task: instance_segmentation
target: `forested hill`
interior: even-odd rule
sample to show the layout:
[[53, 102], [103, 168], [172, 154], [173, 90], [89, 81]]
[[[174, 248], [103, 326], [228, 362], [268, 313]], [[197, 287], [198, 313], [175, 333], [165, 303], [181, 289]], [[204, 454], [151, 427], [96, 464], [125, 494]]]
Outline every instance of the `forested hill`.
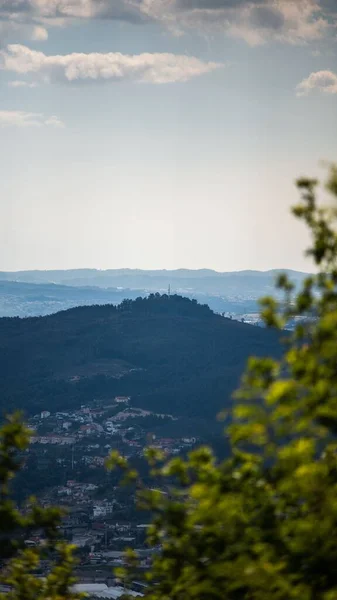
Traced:
[[132, 395], [132, 404], [162, 412], [190, 417], [214, 417], [218, 411], [228, 403], [249, 355], [278, 354], [279, 346], [276, 332], [235, 322], [214, 314], [208, 307], [182, 297], [155, 294], [147, 298], [124, 302], [117, 307], [111, 305], [82, 307], [39, 318], [0, 318], [0, 408], [1, 412], [20, 408], [31, 414], [43, 409], [54, 410], [76, 407], [94, 399], [109, 399], [117, 395]]

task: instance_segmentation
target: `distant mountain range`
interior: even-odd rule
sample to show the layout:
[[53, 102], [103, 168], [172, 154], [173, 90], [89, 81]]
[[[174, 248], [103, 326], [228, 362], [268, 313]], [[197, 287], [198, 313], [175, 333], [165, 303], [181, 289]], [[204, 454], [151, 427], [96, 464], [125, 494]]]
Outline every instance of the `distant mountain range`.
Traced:
[[[51, 283], [72, 286], [89, 286], [138, 289], [143, 289], [151, 291], [167, 291], [169, 284], [173, 291], [187, 291], [223, 294], [253, 293], [260, 294], [263, 289], [272, 287], [276, 274], [282, 270], [259, 271], [217, 272], [209, 269], [191, 270], [186, 269], [170, 270], [148, 270], [126, 269], [105, 270], [86, 269], [65, 270], [0, 272], [0, 280], [33, 283]], [[301, 281], [307, 274], [296, 271], [285, 270], [295, 282]]]
[[[50, 314], [73, 306], [96, 304], [117, 304], [126, 298], [133, 299], [139, 296], [144, 297], [153, 292], [165, 292], [178, 293], [207, 304], [217, 312], [243, 313], [257, 311], [257, 298], [274, 291], [275, 276], [281, 271], [273, 270], [264, 272], [258, 271], [245, 271], [221, 273], [207, 269], [195, 270], [182, 269], [176, 270], [157, 270], [149, 271], [130, 269], [102, 270], [90, 269], [69, 270], [0, 272], [0, 316], [34, 316]], [[307, 274], [301, 272], [285, 270], [297, 286]]]

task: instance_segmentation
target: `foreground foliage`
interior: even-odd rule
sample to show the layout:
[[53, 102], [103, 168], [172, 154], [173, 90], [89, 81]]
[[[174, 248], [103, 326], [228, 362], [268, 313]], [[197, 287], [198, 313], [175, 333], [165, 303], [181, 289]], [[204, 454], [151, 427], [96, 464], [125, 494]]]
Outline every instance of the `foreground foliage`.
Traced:
[[[0, 431], [0, 583], [4, 588], [4, 592], [0, 594], [0, 600], [59, 600], [63, 599], [76, 600], [80, 597], [71, 591], [71, 587], [74, 582], [73, 571], [75, 563], [72, 547], [68, 545], [59, 538], [58, 529], [62, 515], [57, 508], [42, 508], [33, 498], [23, 510], [19, 510], [11, 498], [10, 491], [11, 481], [15, 476], [22, 465], [20, 456], [28, 446], [30, 433], [23, 425], [18, 415], [10, 418]], [[37, 534], [42, 539], [41, 543], [34, 547], [27, 547], [27, 541]], [[48, 575], [41, 577], [37, 576], [46, 564], [48, 565]]]
[[[317, 267], [317, 275], [308, 277], [299, 293], [293, 295], [293, 287], [284, 275], [279, 278], [278, 287], [285, 292], [282, 304], [269, 297], [262, 301], [262, 313], [267, 325], [282, 328], [296, 314], [312, 317], [304, 323], [299, 322], [294, 333], [285, 342], [282, 360], [251, 358], [238, 393], [229, 431], [233, 457], [219, 464], [208, 447], [191, 452], [187, 460], [176, 458], [167, 462], [164, 457], [150, 449], [148, 455], [154, 477], [162, 482], [169, 493], [143, 490], [136, 473], [130, 471], [125, 460], [115, 454], [110, 457], [109, 466], [119, 465], [126, 472], [126, 478], [138, 482], [140, 505], [152, 511], [154, 516], [148, 535], [149, 545], [158, 548], [151, 571], [145, 576], [149, 586], [145, 597], [151, 600], [267, 600], [336, 600], [337, 596], [337, 396], [337, 239], [335, 228], [336, 208], [319, 208], [316, 198], [317, 181], [302, 179], [297, 182], [302, 195], [302, 202], [293, 209], [294, 215], [305, 222], [312, 234], [312, 245], [308, 252]], [[337, 199], [337, 170], [332, 167], [326, 189]], [[131, 563], [136, 558], [129, 552]]]

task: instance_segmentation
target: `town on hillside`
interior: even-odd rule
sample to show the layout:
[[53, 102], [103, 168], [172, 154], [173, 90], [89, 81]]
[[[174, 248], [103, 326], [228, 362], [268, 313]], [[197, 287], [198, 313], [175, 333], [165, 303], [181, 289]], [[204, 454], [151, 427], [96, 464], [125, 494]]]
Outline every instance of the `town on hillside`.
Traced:
[[[77, 575], [80, 582], [92, 586], [107, 586], [113, 585], [116, 593], [118, 584], [113, 575], [114, 567], [124, 565], [124, 548], [132, 548], [138, 553], [140, 569], [145, 569], [149, 566], [154, 549], [149, 550], [146, 545], [146, 534], [147, 524], [142, 513], [137, 509], [135, 489], [121, 487], [117, 474], [109, 472], [106, 467], [106, 459], [111, 450], [118, 450], [120, 454], [134, 463], [142, 474], [146, 474], [146, 463], [143, 450], [150, 445], [162, 451], [168, 456], [174, 456], [188, 451], [201, 440], [196, 437], [163, 437], [150, 433], [152, 422], [154, 429], [159, 420], [163, 423], [180, 420], [170, 415], [157, 413], [133, 407], [131, 397], [119, 396], [107, 401], [93, 401], [90, 406], [83, 405], [77, 410], [52, 413], [46, 409], [28, 420], [28, 426], [32, 431], [31, 443], [23, 455], [23, 467], [18, 484], [22, 500], [30, 491], [35, 492], [34, 485], [39, 486], [37, 490], [41, 504], [45, 507], [55, 505], [65, 508], [67, 514], [61, 526], [63, 536], [76, 546], [79, 561]], [[30, 546], [39, 545], [43, 540], [37, 534], [25, 542]], [[163, 494], [169, 494], [169, 489], [159, 488]], [[139, 585], [135, 584], [134, 593], [140, 593]], [[32, 488], [27, 490], [27, 481]]]

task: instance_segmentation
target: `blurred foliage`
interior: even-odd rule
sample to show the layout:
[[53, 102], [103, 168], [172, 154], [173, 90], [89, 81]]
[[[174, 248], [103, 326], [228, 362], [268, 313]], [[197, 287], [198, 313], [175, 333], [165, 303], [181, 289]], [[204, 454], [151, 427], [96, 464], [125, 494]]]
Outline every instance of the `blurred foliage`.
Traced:
[[[232, 452], [230, 459], [218, 463], [210, 448], [202, 447], [190, 453], [187, 460], [175, 458], [167, 462], [164, 456], [150, 448], [147, 457], [159, 490], [145, 490], [135, 472], [130, 472], [126, 461], [115, 453], [109, 458], [108, 467], [119, 466], [125, 473], [125, 480], [137, 482], [140, 506], [154, 513], [148, 532], [148, 544], [156, 549], [151, 569], [143, 575], [148, 584], [146, 598], [150, 600], [291, 600], [337, 600], [337, 376], [337, 262], [336, 205], [323, 208], [316, 202], [317, 181], [302, 178], [297, 183], [302, 199], [293, 210], [294, 215], [307, 225], [313, 240], [307, 254], [314, 260], [316, 274], [306, 279], [301, 290], [296, 294], [287, 276], [280, 276], [276, 285], [285, 293], [281, 303], [270, 297], [262, 300], [262, 314], [267, 326], [281, 329], [290, 318], [301, 316], [308, 318], [298, 322], [294, 332], [284, 340], [284, 352], [281, 360], [251, 358], [237, 393], [229, 430]], [[337, 168], [331, 167], [326, 189], [337, 200]], [[125, 579], [130, 575], [126, 568], [118, 574]], [[129, 553], [131, 573], [135, 557]]]
[[[74, 582], [73, 571], [75, 561], [73, 553], [74, 548], [61, 540], [58, 529], [63, 514], [56, 508], [42, 508], [33, 497], [23, 509], [19, 510], [11, 498], [11, 483], [22, 466], [22, 458], [29, 443], [30, 433], [22, 423], [20, 415], [10, 417], [0, 431], [0, 581], [1, 587], [0, 600], [59, 600], [63, 599], [76, 600], [81, 596], [70, 591]], [[34, 536], [37, 541], [32, 545]]]

